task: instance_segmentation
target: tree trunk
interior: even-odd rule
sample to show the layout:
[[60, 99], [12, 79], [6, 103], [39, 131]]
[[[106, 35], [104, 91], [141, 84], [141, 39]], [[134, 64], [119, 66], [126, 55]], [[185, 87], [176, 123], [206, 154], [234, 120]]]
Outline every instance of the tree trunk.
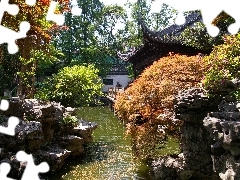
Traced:
[[25, 63], [30, 60], [31, 56], [31, 46], [33, 45], [32, 40], [32, 38], [28, 36], [21, 41], [21, 55], [24, 60], [24, 62], [21, 62], [21, 66], [19, 78], [19, 85], [18, 94], [23, 97], [28, 98], [33, 98], [34, 92], [34, 87], [35, 79], [34, 75], [30, 76], [25, 73], [34, 72], [35, 72], [35, 68], [36, 64], [33, 60], [33, 62]]

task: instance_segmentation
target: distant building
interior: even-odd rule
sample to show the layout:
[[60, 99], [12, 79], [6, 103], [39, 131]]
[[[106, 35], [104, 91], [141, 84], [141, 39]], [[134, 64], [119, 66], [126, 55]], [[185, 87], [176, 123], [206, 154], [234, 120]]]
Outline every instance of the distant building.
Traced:
[[175, 24], [171, 26], [160, 31], [152, 31], [148, 29], [145, 25], [143, 21], [139, 22], [141, 26], [143, 33], [143, 45], [137, 49], [129, 50], [125, 53], [118, 53], [119, 58], [125, 61], [133, 64], [134, 74], [135, 78], [147, 67], [151, 65], [154, 61], [158, 60], [162, 57], [167, 56], [171, 52], [187, 55], [196, 55], [201, 52], [202, 53], [206, 53], [195, 48], [188, 46], [183, 45], [178, 37], [186, 28], [194, 25], [194, 23], [202, 21], [201, 15], [197, 12], [194, 12], [187, 16], [185, 24], [181, 25], [177, 25]]
[[103, 89], [101, 90], [104, 92], [108, 92], [108, 88], [111, 87], [116, 87], [118, 81], [122, 86], [122, 87], [126, 87], [129, 83], [131, 80], [128, 76], [128, 72], [126, 68], [127, 64], [127, 62], [122, 61], [114, 57], [112, 57], [108, 56], [108, 61], [112, 61], [112, 66], [109, 72], [108, 72], [106, 77], [101, 77], [102, 81], [104, 85]]

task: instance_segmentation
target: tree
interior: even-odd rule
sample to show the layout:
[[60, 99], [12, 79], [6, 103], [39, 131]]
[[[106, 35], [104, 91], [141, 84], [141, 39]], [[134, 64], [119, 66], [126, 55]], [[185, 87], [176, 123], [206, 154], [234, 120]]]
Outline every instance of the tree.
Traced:
[[[36, 67], [36, 61], [31, 60], [31, 50], [47, 50], [47, 44], [49, 44], [51, 37], [51, 33], [49, 29], [54, 23], [49, 22], [45, 19], [47, 11], [51, 1], [49, 0], [38, 0], [34, 6], [28, 6], [24, 1], [12, 0], [9, 2], [12, 4], [17, 4], [20, 8], [19, 12], [16, 16], [12, 16], [6, 13], [3, 18], [3, 25], [18, 32], [19, 25], [21, 21], [27, 21], [30, 23], [31, 27], [27, 34], [27, 38], [16, 40], [19, 47], [19, 56], [21, 56], [21, 66], [19, 76], [19, 93], [29, 98], [33, 97], [35, 79], [34, 76], [30, 76], [26, 79], [24, 73], [28, 72], [33, 75], [32, 73]], [[67, 0], [59, 0], [60, 6], [56, 13], [60, 13], [67, 10], [69, 1]]]
[[52, 43], [51, 43], [47, 45], [48, 51], [38, 50], [32, 50], [31, 55], [33, 60], [36, 61], [35, 77], [39, 78], [40, 77], [44, 77], [46, 71], [53, 71], [49, 73], [56, 73], [59, 68], [57, 65], [62, 63], [61, 58], [65, 57], [64, 56], [64, 54], [60, 51], [56, 49]]
[[126, 25], [123, 31], [122, 32], [124, 35], [124, 42], [125, 46], [130, 47], [137, 47], [143, 44], [142, 39], [143, 39], [141, 26], [139, 24], [140, 21], [143, 21], [148, 28], [152, 30], [161, 30], [167, 27], [176, 16], [176, 11], [164, 3], [162, 7], [159, 7], [159, 12], [155, 13], [150, 12], [152, 7], [151, 8], [152, 2], [155, 0], [138, 0], [138, 1], [134, 3], [128, 2], [127, 4], [128, 8], [131, 10], [131, 18], [127, 20]]
[[102, 84], [101, 80], [98, 76], [98, 71], [93, 65], [85, 66], [75, 65], [71, 67], [65, 67], [62, 69], [50, 79], [46, 79], [43, 86], [38, 90], [36, 97], [46, 100], [50, 100], [60, 102], [64, 105], [71, 106], [87, 105], [92, 102], [97, 95], [101, 95]]
[[197, 22], [194, 26], [190, 28], [190, 27], [187, 28], [181, 33], [180, 38], [182, 43], [188, 46], [191, 46], [204, 51], [209, 52], [212, 50], [213, 46], [223, 43], [222, 37], [222, 33], [217, 36], [218, 37], [213, 37], [208, 34], [205, 25], [201, 22]]
[[[136, 150], [138, 157], [145, 158], [150, 156], [157, 152], [155, 147], [165, 139], [165, 135], [171, 135], [175, 136], [179, 135], [179, 128], [182, 122], [178, 121], [174, 121], [174, 113], [173, 100], [175, 95], [181, 90], [187, 89], [191, 87], [198, 86], [204, 75], [205, 69], [205, 65], [201, 59], [196, 56], [190, 56], [169, 54], [171, 55], [162, 58], [159, 60], [154, 62], [150, 67], [146, 68], [140, 76], [122, 93], [117, 96], [117, 100], [115, 104], [115, 114], [126, 123], [127, 131], [132, 136], [134, 150]], [[166, 134], [162, 134], [160, 127], [163, 127]]]
[[73, 16], [69, 13], [66, 14], [66, 18], [65, 25], [69, 28], [60, 32], [61, 33], [56, 36], [54, 41], [57, 47], [64, 53], [65, 57], [64, 61], [65, 65], [86, 64], [95, 64], [96, 68], [100, 69], [100, 75], [105, 75], [111, 65], [105, 62], [107, 55], [116, 56], [116, 50], [120, 47], [118, 39], [114, 35], [114, 29], [118, 21], [124, 21], [125, 16], [125, 12], [123, 8], [119, 6], [115, 5], [111, 6], [106, 6], [98, 0], [86, 0], [88, 1], [78, 0], [78, 6], [82, 8], [82, 12], [81, 16]]
[[214, 46], [222, 44], [224, 42], [222, 37], [223, 35], [228, 33], [227, 27], [234, 22], [234, 19], [227, 14], [223, 12], [222, 12], [214, 19], [213, 24], [219, 27], [220, 31], [219, 35], [215, 37], [211, 37], [207, 32], [205, 25], [201, 22], [197, 22], [193, 27], [185, 29], [183, 33], [182, 33], [180, 37], [183, 43], [184, 44], [190, 46], [195, 47], [202, 50], [208, 51], [210, 52]]
[[17, 85], [17, 72], [19, 71], [20, 67], [19, 55], [18, 53], [14, 54], [9, 54], [7, 49], [7, 45], [6, 44], [2, 44], [1, 46], [0, 44], [0, 78], [0, 96], [1, 96], [5, 95], [3, 94], [4, 90], [9, 88], [10, 91], [14, 89]]
[[[214, 47], [212, 52], [211, 52], [209, 56], [204, 57], [204, 59], [208, 67], [203, 82], [205, 89], [208, 90], [209, 94], [217, 96], [221, 95], [226, 92], [220, 90], [223, 87], [227, 87], [228, 82], [240, 78], [240, 33], [239, 33], [235, 35], [225, 35], [223, 39], [224, 39], [224, 43], [220, 45]], [[239, 98], [240, 98], [240, 91], [238, 87], [235, 92], [231, 92]]]

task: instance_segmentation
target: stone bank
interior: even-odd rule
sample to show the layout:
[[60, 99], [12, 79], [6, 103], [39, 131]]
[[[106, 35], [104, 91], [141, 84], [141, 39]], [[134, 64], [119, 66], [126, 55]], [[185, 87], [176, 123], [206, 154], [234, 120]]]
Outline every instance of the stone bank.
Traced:
[[7, 126], [8, 117], [15, 116], [19, 118], [20, 122], [15, 129], [15, 136], [11, 136], [0, 134], [0, 163], [5, 162], [9, 162], [12, 168], [8, 176], [16, 178], [20, 178], [26, 165], [16, 160], [16, 154], [19, 150], [23, 150], [28, 153], [31, 153], [35, 159], [35, 163], [38, 164], [43, 161], [46, 161], [50, 167], [50, 173], [54, 173], [62, 168], [67, 158], [80, 156], [84, 154], [84, 145], [87, 143], [92, 141], [92, 131], [97, 128], [97, 123], [92, 123], [79, 119], [76, 126], [68, 126], [63, 123], [63, 118], [69, 115], [76, 116], [76, 109], [69, 107], [66, 108], [59, 103], [51, 102], [46, 103], [35, 99], [27, 99], [23, 100], [9, 100], [10, 105], [8, 111], [1, 111], [1, 126]]
[[223, 95], [216, 98], [211, 98], [207, 97], [204, 90], [200, 88], [193, 88], [179, 93], [174, 102], [175, 106], [175, 114], [177, 119], [183, 120], [182, 132], [180, 150], [181, 148], [181, 153], [177, 155], [164, 156], [153, 161], [151, 165], [153, 169], [153, 175], [154, 179], [171, 180], [205, 179], [212, 180], [236, 180], [240, 179], [240, 111], [239, 113], [240, 104], [237, 100], [228, 94]]

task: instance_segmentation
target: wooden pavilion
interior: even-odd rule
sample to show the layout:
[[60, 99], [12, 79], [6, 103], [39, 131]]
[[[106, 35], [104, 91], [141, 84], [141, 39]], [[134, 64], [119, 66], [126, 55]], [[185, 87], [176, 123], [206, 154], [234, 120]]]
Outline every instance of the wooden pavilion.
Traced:
[[131, 50], [126, 53], [117, 53], [121, 60], [127, 61], [133, 64], [135, 78], [147, 67], [151, 65], [154, 61], [158, 60], [162, 57], [167, 56], [171, 52], [187, 55], [196, 55], [199, 53], [207, 53], [192, 47], [188, 46], [182, 44], [179, 36], [187, 27], [191, 27], [197, 22], [202, 21], [202, 16], [197, 12], [193, 12], [186, 17], [186, 22], [182, 25], [178, 25], [174, 24], [163, 30], [159, 31], [152, 31], [146, 27], [143, 21], [139, 22], [141, 26], [143, 33], [143, 45], [136, 50], [132, 51]]

